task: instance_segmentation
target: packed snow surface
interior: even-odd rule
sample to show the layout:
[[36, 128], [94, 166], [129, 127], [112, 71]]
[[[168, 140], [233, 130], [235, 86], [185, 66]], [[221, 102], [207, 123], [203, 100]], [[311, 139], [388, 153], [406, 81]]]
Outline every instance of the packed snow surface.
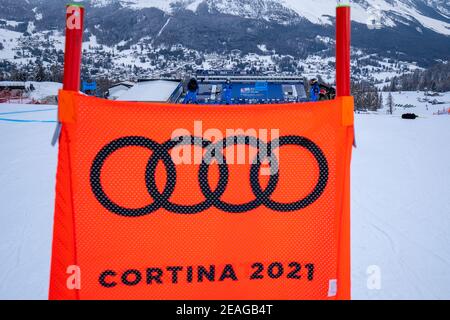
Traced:
[[[423, 116], [415, 121], [402, 120], [399, 116], [401, 110], [391, 117], [383, 111], [378, 114], [356, 114], [356, 128], [358, 147], [354, 152], [352, 167], [352, 285], [353, 299], [450, 299], [450, 147], [450, 115], [432, 116], [433, 110], [427, 110], [423, 104], [415, 112]], [[56, 111], [54, 106], [16, 105], [0, 104], [0, 225], [0, 299], [46, 299], [48, 290], [54, 201], [54, 189], [57, 160], [57, 148], [49, 146], [55, 127]], [[375, 266], [381, 273], [381, 288], [373, 290], [367, 288], [371, 266]], [[399, 103], [409, 101], [414, 104], [417, 93], [404, 93], [393, 98]], [[405, 94], [410, 94], [413, 98], [407, 99]], [[450, 107], [448, 103], [438, 108]]]
[[180, 82], [173, 81], [156, 80], [150, 81], [140, 82], [135, 85], [118, 96], [117, 100], [122, 101], [132, 101], [141, 102], [150, 101], [161, 102], [168, 101], [170, 97], [175, 90], [178, 86]]

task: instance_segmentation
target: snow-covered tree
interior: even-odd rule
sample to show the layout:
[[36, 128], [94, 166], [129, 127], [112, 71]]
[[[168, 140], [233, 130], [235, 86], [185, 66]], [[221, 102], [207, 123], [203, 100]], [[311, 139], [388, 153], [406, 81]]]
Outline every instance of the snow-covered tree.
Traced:
[[394, 100], [391, 92], [389, 92], [387, 99], [386, 105], [387, 109], [387, 113], [392, 115], [394, 110]]
[[34, 72], [34, 80], [38, 82], [46, 81], [47, 79], [47, 74], [45, 69], [43, 65], [40, 61], [36, 61], [37, 65]]

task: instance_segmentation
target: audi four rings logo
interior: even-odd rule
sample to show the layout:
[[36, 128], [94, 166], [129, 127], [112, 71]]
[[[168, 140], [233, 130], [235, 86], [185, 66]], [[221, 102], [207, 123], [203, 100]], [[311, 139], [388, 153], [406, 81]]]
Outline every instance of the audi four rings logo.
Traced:
[[[291, 212], [306, 208], [315, 202], [323, 194], [328, 182], [329, 170], [327, 160], [322, 151], [315, 143], [305, 137], [297, 136], [283, 136], [270, 143], [266, 143], [257, 138], [249, 136], [234, 136], [226, 138], [216, 143], [198, 137], [188, 136], [172, 139], [162, 144], [141, 136], [129, 136], [114, 140], [101, 149], [94, 159], [91, 169], [90, 176], [91, 189], [101, 205], [109, 211], [120, 216], [131, 217], [138, 217], [148, 215], [162, 209], [177, 214], [197, 214], [213, 207], [229, 213], [241, 213], [250, 211], [263, 206], [279, 212]], [[101, 182], [101, 173], [105, 162], [115, 151], [132, 146], [146, 148], [152, 151], [146, 167], [145, 180], [147, 190], [154, 202], [141, 208], [126, 208], [112, 201], [104, 191]], [[312, 192], [303, 198], [291, 203], [282, 203], [272, 200], [271, 196], [275, 191], [279, 181], [278, 161], [272, 149], [273, 144], [277, 148], [290, 145], [298, 146], [307, 150], [312, 154], [317, 162], [319, 170], [318, 180]], [[175, 204], [169, 200], [174, 192], [177, 180], [176, 166], [170, 154], [170, 150], [181, 145], [188, 145], [200, 147], [206, 150], [198, 172], [198, 182], [205, 201], [192, 205]], [[220, 199], [226, 190], [229, 180], [229, 168], [222, 150], [235, 145], [245, 145], [258, 148], [260, 151], [252, 163], [249, 177], [254, 199], [244, 204], [228, 203]], [[217, 186], [213, 191], [208, 181], [209, 170], [212, 159], [216, 159], [219, 167], [219, 180]], [[164, 165], [167, 177], [165, 186], [162, 192], [158, 190], [155, 179], [156, 168], [160, 160]], [[260, 169], [265, 160], [269, 160], [272, 172], [267, 186], [264, 190], [260, 182]], [[262, 156], [261, 150], [266, 151]]]

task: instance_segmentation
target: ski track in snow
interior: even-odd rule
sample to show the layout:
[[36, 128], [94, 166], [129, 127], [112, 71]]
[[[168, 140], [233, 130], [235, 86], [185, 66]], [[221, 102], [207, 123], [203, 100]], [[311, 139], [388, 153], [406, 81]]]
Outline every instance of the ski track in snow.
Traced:
[[[427, 116], [414, 121], [406, 121], [394, 116], [365, 114], [356, 116], [356, 127], [358, 146], [354, 151], [352, 166], [352, 290], [354, 299], [450, 299], [450, 169], [448, 165], [450, 161], [450, 116]], [[54, 188], [57, 160], [57, 149], [49, 145], [56, 125], [49, 123], [16, 123], [0, 121], [0, 208], [0, 299], [46, 299], [48, 290], [54, 201]], [[17, 120], [55, 121], [56, 113], [53, 106], [39, 106], [40, 112], [34, 105], [0, 105], [0, 113]], [[379, 266], [381, 273], [381, 290], [369, 290], [366, 284], [368, 279], [367, 268], [373, 265]], [[402, 96], [396, 95], [397, 103], [401, 101]]]
[[[0, 278], [0, 298], [7, 299], [45, 299], [47, 295], [51, 247], [54, 194], [54, 185], [57, 149], [50, 146], [50, 141], [54, 128], [54, 124], [44, 123], [13, 123], [0, 121], [0, 164], [2, 169], [0, 173]], [[57, 114], [54, 110], [31, 113], [9, 114], [10, 118], [30, 120], [54, 120]], [[0, 112], [16, 112], [34, 109], [37, 106], [17, 106], [0, 104]], [[55, 106], [39, 106], [45, 109]]]
[[163, 32], [170, 22], [171, 21], [171, 17], [169, 17], [165, 24], [163, 26], [158, 33], [155, 39], [159, 38]]

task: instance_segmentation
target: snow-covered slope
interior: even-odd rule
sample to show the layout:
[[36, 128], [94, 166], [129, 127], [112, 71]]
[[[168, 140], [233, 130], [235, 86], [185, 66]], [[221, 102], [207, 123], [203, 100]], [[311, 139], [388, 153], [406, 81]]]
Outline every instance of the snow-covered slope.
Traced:
[[34, 99], [39, 101], [48, 97], [54, 97], [58, 95], [58, 90], [63, 88], [61, 83], [49, 82], [27, 82], [27, 85], [32, 84], [34, 85], [35, 91], [30, 92], [30, 98]]
[[[450, 116], [433, 116], [413, 121], [408, 121], [384, 115], [356, 115], [356, 126], [358, 147], [355, 151], [352, 166], [352, 287], [353, 297], [357, 299], [450, 299], [450, 235], [448, 231], [450, 227], [450, 203], [447, 196], [450, 192], [450, 168], [446, 165], [450, 160], [450, 150], [445, 142], [450, 138]], [[373, 270], [380, 270], [381, 289], [368, 290], [369, 276]]]
[[[121, 0], [122, 5], [132, 8], [137, 9], [152, 7], [155, 7], [165, 11], [169, 11], [171, 10], [171, 6], [172, 4], [177, 2], [178, 1], [168, 0]], [[111, 0], [99, 0], [97, 5], [99, 6], [106, 5], [112, 2]]]
[[[196, 0], [78, 0], [77, 2], [89, 2], [95, 7], [103, 7], [109, 5], [113, 3], [119, 3], [123, 6], [135, 9], [150, 8], [157, 8], [167, 12], [171, 12], [173, 4], [179, 4], [183, 6], [187, 6]], [[197, 2], [201, 2], [203, 0], [197, 0]]]
[[[408, 121], [382, 113], [367, 115], [356, 115], [356, 129], [358, 144], [352, 164], [352, 281], [353, 299], [450, 299], [450, 203], [447, 198], [450, 193], [450, 170], [448, 166], [450, 159], [450, 116], [427, 116], [414, 121]], [[57, 150], [49, 145], [56, 124], [39, 122], [15, 122], [0, 120], [0, 167], [4, 169], [0, 173], [0, 299], [47, 299], [54, 202], [54, 190]], [[37, 111], [35, 105], [0, 105], [0, 118], [33, 121], [56, 121], [56, 111], [54, 106], [38, 106], [45, 111]], [[367, 284], [369, 277], [370, 266], [376, 266], [381, 273], [381, 289], [369, 290]], [[412, 93], [404, 93], [394, 96], [395, 102], [415, 104], [418, 97]], [[422, 106], [418, 106], [418, 113], [427, 112]]]
[[[439, 96], [425, 96], [423, 92], [411, 91], [407, 91], [403, 92], [393, 92], [392, 94], [393, 102], [395, 107], [393, 111], [395, 116], [399, 116], [405, 113], [414, 113], [420, 116], [427, 117], [431, 116], [440, 112], [444, 112], [450, 109], [450, 92], [440, 94]], [[377, 111], [382, 114], [387, 112], [386, 103], [388, 99], [388, 92], [383, 92], [383, 100], [385, 105], [384, 109]], [[443, 104], [437, 104], [432, 102], [439, 102]]]
[[22, 33], [5, 29], [0, 29], [0, 43], [2, 44], [3, 50], [0, 50], [0, 60], [3, 59], [14, 59], [15, 53], [14, 49], [17, 47], [19, 38], [22, 36]]
[[[352, 20], [361, 23], [367, 23], [372, 19], [378, 20], [376, 22], [386, 26], [394, 26], [398, 24], [405, 24], [415, 22], [419, 22], [422, 26], [443, 34], [450, 35], [450, 25], [448, 21], [450, 17], [449, 12], [449, 3], [444, 4], [444, 2], [436, 1], [408, 0], [399, 0], [395, 1], [387, 0], [354, 0], [352, 4]], [[305, 17], [313, 23], [318, 23], [322, 22], [325, 15], [334, 16], [335, 13], [334, 8], [335, 0], [320, 0], [320, 7], [317, 2], [304, 0], [279, 0], [288, 7], [293, 9], [300, 15]], [[431, 12], [424, 13], [422, 5], [428, 5], [436, 10], [435, 15], [431, 17]]]

